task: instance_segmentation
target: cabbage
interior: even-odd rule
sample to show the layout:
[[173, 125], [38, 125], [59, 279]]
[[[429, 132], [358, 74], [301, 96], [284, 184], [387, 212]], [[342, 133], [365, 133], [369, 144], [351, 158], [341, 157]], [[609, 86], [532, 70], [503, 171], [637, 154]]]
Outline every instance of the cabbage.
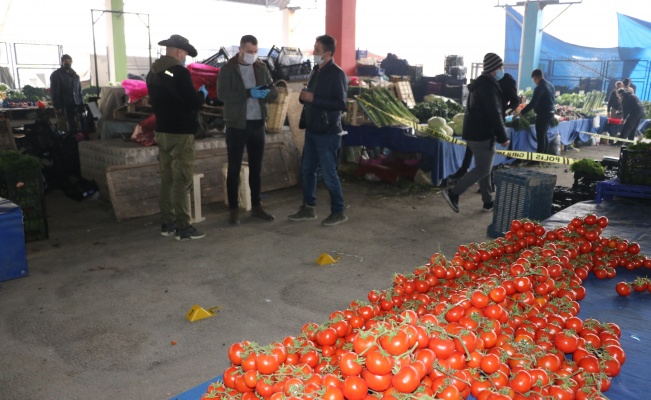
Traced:
[[455, 134], [457, 135], [461, 135], [463, 130], [464, 113], [460, 113], [456, 114], [453, 118], [453, 124], [454, 122], [453, 129]]
[[454, 134], [453, 128], [447, 125], [445, 126], [443, 126], [443, 128], [445, 132], [448, 136], [453, 136]]
[[434, 116], [429, 119], [427, 123], [429, 127], [435, 130], [442, 127], [447, 126], [446, 120], [443, 118]]
[[436, 102], [436, 99], [440, 96], [437, 96], [433, 94], [430, 94], [423, 97], [425, 98], [423, 100], [426, 102]]

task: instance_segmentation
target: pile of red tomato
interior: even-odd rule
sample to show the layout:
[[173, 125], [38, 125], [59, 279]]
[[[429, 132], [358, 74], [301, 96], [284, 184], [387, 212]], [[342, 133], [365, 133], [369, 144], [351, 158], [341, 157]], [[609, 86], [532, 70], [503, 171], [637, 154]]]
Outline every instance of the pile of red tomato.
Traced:
[[612, 378], [618, 374], [626, 357], [619, 340], [621, 332], [616, 324], [578, 318], [579, 302], [587, 294], [581, 282], [592, 272], [597, 276], [614, 277], [616, 268], [651, 268], [651, 260], [640, 254], [638, 245], [616, 237], [601, 238], [602, 231], [608, 224], [606, 217], [588, 216], [573, 219], [566, 227], [549, 230], [530, 220], [515, 220], [503, 238], [479, 244], [462, 245], [450, 261], [440, 254], [434, 254], [426, 265], [417, 268], [410, 274], [396, 274], [389, 289], [369, 292], [367, 301], [353, 301], [347, 309], [333, 312], [325, 324], [306, 323], [299, 334], [267, 346], [244, 341], [231, 345], [228, 355], [232, 364], [223, 372], [223, 381], [211, 385], [201, 399], [298, 399], [357, 400], [430, 398], [441, 399], [465, 399], [471, 395], [479, 400], [522, 399], [604, 399]]

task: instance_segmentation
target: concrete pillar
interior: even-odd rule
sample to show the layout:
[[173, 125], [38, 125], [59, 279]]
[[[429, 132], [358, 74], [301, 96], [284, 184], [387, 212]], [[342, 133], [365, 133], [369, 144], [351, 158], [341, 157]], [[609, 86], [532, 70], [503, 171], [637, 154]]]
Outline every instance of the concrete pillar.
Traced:
[[295, 9], [287, 8], [282, 10], [282, 23], [283, 27], [282, 45], [280, 46], [286, 46], [291, 47], [295, 45], [293, 37], [293, 32], [295, 28], [295, 21], [294, 23], [295, 15]]
[[356, 0], [326, 0], [326, 33], [334, 37], [337, 43], [337, 49], [334, 57], [335, 61], [349, 77], [356, 74], [355, 39], [356, 15]]
[[540, 51], [542, 36], [542, 12], [545, 2], [531, 1], [526, 1], [525, 6], [520, 53], [520, 62], [518, 74], [518, 86], [522, 91], [529, 87], [534, 88], [535, 86], [531, 77], [531, 72], [540, 67]]
[[[126, 43], [124, 25], [124, 14], [115, 13], [106, 13], [107, 17], [108, 64], [110, 80], [112, 82], [120, 82], [127, 78], [127, 66]], [[124, 0], [105, 0], [106, 10], [117, 11], [123, 11], [124, 7]]]

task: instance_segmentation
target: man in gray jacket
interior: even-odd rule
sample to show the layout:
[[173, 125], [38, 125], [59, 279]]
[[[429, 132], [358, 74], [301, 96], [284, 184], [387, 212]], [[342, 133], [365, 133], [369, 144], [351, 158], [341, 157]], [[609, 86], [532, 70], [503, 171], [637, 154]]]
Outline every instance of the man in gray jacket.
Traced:
[[264, 210], [261, 203], [261, 172], [265, 141], [265, 123], [268, 117], [268, 108], [267, 103], [276, 99], [278, 94], [266, 65], [257, 59], [258, 41], [253, 35], [246, 35], [241, 38], [238, 54], [232, 58], [221, 68], [218, 80], [218, 97], [224, 104], [224, 120], [226, 127], [226, 138], [228, 158], [227, 193], [230, 214], [229, 223], [234, 226], [240, 224], [238, 199], [240, 174], [244, 149], [247, 149], [249, 168], [249, 184], [251, 191], [252, 216], [267, 221], [272, 221], [276, 218]]

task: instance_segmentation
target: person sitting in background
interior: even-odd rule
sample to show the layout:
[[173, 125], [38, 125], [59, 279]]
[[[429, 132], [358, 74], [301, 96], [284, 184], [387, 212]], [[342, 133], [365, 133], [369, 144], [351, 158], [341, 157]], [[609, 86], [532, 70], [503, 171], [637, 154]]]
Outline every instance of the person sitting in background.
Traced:
[[610, 93], [607, 104], [607, 113], [610, 118], [617, 118], [616, 115], [621, 115], [621, 105], [620, 100], [617, 94], [618, 90], [623, 87], [623, 82], [618, 80], [615, 84], [615, 88]]
[[76, 134], [78, 130], [79, 113], [83, 107], [83, 96], [79, 76], [71, 67], [73, 61], [71, 55], [65, 54], [61, 58], [61, 67], [53, 72], [50, 77], [50, 93], [57, 118], [57, 128], [71, 134]]
[[620, 137], [624, 139], [634, 140], [639, 123], [644, 114], [644, 106], [636, 95], [630, 91], [624, 88], [620, 88], [618, 91], [621, 101], [624, 121]]

